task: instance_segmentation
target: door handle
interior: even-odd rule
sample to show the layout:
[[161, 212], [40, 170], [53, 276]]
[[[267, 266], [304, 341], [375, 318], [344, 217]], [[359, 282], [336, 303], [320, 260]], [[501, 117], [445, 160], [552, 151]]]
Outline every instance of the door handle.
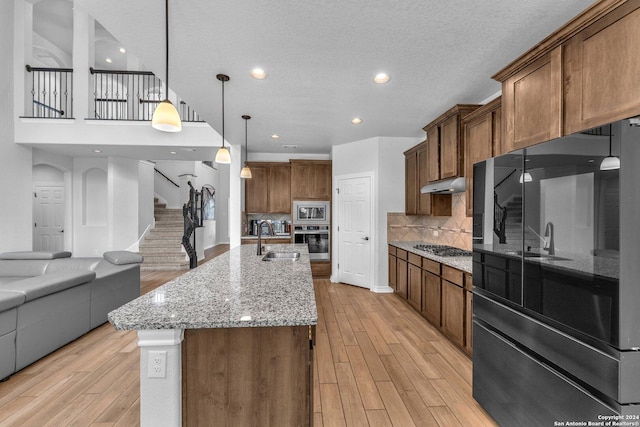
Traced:
[[64, 229], [61, 229], [61, 233], [64, 233]]
[[369, 237], [362, 237], [362, 240], [368, 241], [369, 239]]

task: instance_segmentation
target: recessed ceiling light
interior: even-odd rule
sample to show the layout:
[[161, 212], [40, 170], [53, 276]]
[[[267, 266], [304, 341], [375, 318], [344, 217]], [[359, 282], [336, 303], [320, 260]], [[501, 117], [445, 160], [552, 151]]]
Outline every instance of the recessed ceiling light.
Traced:
[[251, 72], [251, 76], [256, 79], [262, 80], [267, 78], [267, 74], [266, 71], [260, 68], [254, 68]]
[[170, 151], [169, 153], [173, 155], [177, 154], [177, 152], [175, 151]]
[[382, 84], [386, 83], [390, 80], [390, 76], [388, 74], [384, 73], [378, 73], [373, 79], [375, 83]]
[[352, 124], [360, 124], [362, 123], [362, 119], [358, 117], [354, 118], [351, 121]]
[[126, 53], [126, 49], [124, 47], [120, 47], [119, 49], [120, 53], [126, 54], [124, 53]]
[[106, 57], [105, 62], [109, 63], [113, 63], [112, 62], [111, 58], [107, 58]]
[[277, 139], [281, 137], [280, 136], [276, 134], [275, 134], [271, 135], [272, 140], [273, 139]]
[[102, 153], [102, 151], [98, 149], [94, 149], [93, 152], [96, 153]]

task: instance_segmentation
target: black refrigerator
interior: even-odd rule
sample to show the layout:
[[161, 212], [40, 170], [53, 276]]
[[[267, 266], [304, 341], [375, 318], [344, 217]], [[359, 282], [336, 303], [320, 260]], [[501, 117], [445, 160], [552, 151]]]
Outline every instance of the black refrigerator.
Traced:
[[474, 166], [473, 265], [474, 303], [473, 396], [501, 426], [603, 425], [640, 425], [640, 129], [623, 120], [489, 159]]

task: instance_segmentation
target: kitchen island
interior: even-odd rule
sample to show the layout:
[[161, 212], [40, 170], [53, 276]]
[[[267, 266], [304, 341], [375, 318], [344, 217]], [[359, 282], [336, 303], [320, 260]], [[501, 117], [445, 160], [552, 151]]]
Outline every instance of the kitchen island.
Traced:
[[231, 420], [238, 425], [267, 425], [292, 426], [309, 425], [312, 412], [312, 368], [313, 346], [317, 313], [307, 245], [268, 245], [268, 250], [279, 252], [300, 252], [298, 261], [262, 261], [254, 245], [241, 245], [110, 313], [109, 320], [117, 330], [137, 330], [141, 349], [141, 425], [226, 425]]

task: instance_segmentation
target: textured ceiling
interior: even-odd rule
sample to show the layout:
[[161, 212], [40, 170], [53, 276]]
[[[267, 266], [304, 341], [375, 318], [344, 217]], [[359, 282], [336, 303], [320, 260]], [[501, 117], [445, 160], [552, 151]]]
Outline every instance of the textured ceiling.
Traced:
[[[316, 1], [250, 0], [216, 1], [204, 0], [174, 1], [170, 2], [170, 87], [199, 113], [215, 130], [221, 131], [221, 88], [215, 74], [224, 72], [232, 78], [225, 85], [226, 107], [225, 136], [233, 145], [244, 142], [244, 122], [240, 115], [249, 114], [249, 151], [254, 152], [283, 152], [282, 144], [297, 144], [299, 153], [328, 153], [331, 146], [378, 136], [424, 137], [422, 127], [456, 103], [478, 103], [500, 90], [500, 85], [489, 77], [590, 5], [590, 0], [490, 0], [480, 1], [458, 0], [330, 0]], [[149, 69], [164, 77], [164, 2], [160, 0], [76, 0], [76, 4], [84, 8]], [[380, 71], [389, 72], [392, 81], [383, 85], [373, 84], [372, 77]], [[270, 76], [265, 80], [253, 80], [249, 74], [253, 67], [263, 67]], [[362, 117], [360, 126], [349, 123], [353, 117]], [[276, 142], [268, 136], [274, 133], [282, 136]]]

